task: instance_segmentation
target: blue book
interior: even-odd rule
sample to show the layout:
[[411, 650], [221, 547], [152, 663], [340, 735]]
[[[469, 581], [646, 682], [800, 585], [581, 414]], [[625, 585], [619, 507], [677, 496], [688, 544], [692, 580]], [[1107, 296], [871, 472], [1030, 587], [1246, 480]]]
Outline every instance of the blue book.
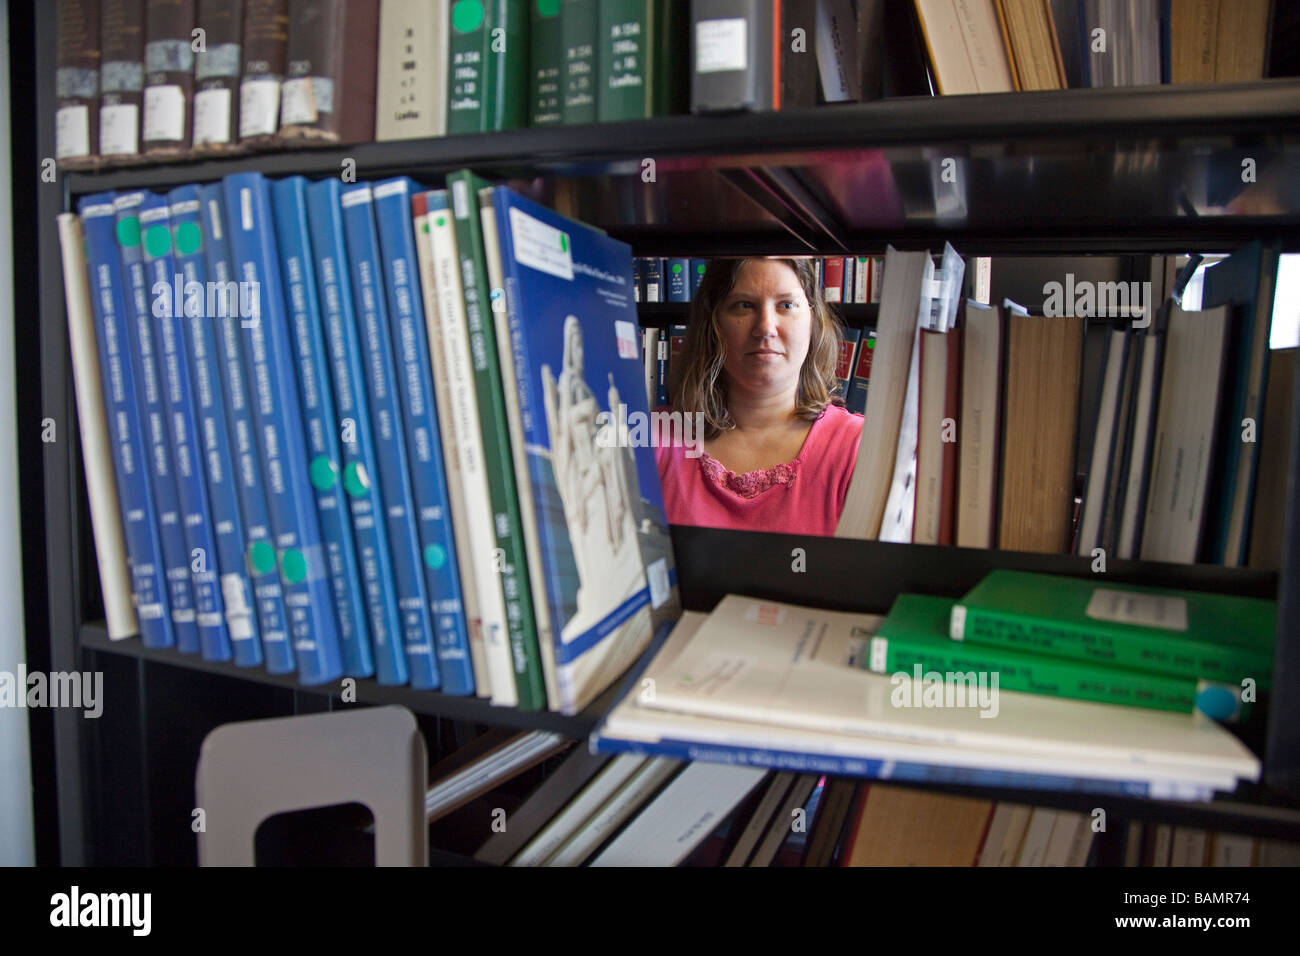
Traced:
[[[587, 704], [638, 657], [650, 641], [656, 620], [675, 613], [674, 566], [650, 426], [633, 293], [630, 247], [596, 230], [565, 218], [500, 186], [491, 190], [516, 377], [515, 393], [504, 397], [518, 407], [535, 511], [532, 521], [524, 521], [524, 535], [535, 535], [547, 595], [561, 712], [572, 714]], [[559, 511], [539, 506], [554, 495], [559, 499]], [[576, 566], [576, 581], [565, 569]]]
[[408, 675], [383, 503], [377, 483], [378, 470], [369, 409], [367, 405], [363, 353], [355, 321], [342, 223], [339, 180], [329, 178], [306, 187], [307, 214], [332, 383], [343, 462], [343, 483], [351, 513], [356, 555], [361, 569], [376, 678], [381, 685], [406, 684]]
[[690, 266], [689, 299], [693, 302], [708, 266], [708, 258], [692, 258], [689, 260]]
[[149, 288], [141, 247], [141, 230], [138, 212], [146, 194], [138, 190], [115, 197], [116, 231], [126, 294], [125, 311], [136, 397], [139, 404], [168, 589], [168, 599], [177, 648], [184, 653], [198, 653], [200, 648], [189, 554], [187, 549], [176, 482], [162, 383], [152, 328]]
[[310, 245], [305, 200], [306, 180], [298, 175], [271, 183], [271, 192], [282, 273], [298, 372], [297, 381], [308, 445], [310, 483], [315, 495], [333, 594], [344, 673], [356, 677], [372, 677], [374, 668], [350, 517], [342, 485], [342, 465], [321, 322], [314, 263]]
[[409, 660], [433, 659], [433, 630], [416, 520], [394, 356], [384, 293], [371, 186], [363, 184], [343, 188], [340, 199], [356, 319], [363, 348], [367, 395], [378, 460], [380, 491], [385, 507], [398, 602], [402, 617], [403, 644]]
[[633, 283], [634, 297], [636, 302], [641, 303], [645, 301], [645, 284], [643, 259], [640, 257], [633, 258]]
[[[421, 187], [405, 177], [373, 184], [374, 210], [381, 248], [384, 286], [388, 294], [389, 317], [399, 376], [402, 411], [410, 462], [413, 494], [426, 582], [433, 618], [437, 658], [444, 692], [458, 695], [474, 694], [475, 687], [449, 501], [422, 292], [413, 226], [412, 196]], [[414, 661], [412, 661], [412, 685], [421, 686]]]
[[[250, 297], [251, 287], [236, 282], [224, 222], [224, 198], [220, 184], [199, 187], [206, 267], [215, 298], [212, 318], [208, 320], [216, 338], [215, 357], [230, 450], [235, 467], [234, 478], [244, 530], [244, 559], [252, 585], [261, 638], [260, 653], [270, 674], [292, 673], [296, 666], [288, 635], [288, 626], [265, 495], [263, 490], [256, 427], [249, 398], [243, 353], [246, 321], [251, 324], [257, 303]], [[236, 645], [237, 663], [244, 663], [239, 657], [242, 648]], [[247, 663], [253, 667], [262, 660], [248, 659]]]
[[665, 279], [667, 287], [666, 302], [689, 302], [691, 298], [691, 260], [686, 258], [667, 258], [665, 269]]
[[643, 302], [652, 303], [666, 302], [666, 293], [664, 285], [664, 259], [655, 257], [643, 259], [644, 289]]
[[267, 180], [260, 173], [239, 173], [223, 178], [226, 216], [234, 274], [243, 282], [257, 283], [257, 314], [247, 330], [248, 348], [244, 355], [259, 436], [269, 513], [299, 676], [303, 684], [314, 685], [336, 680], [343, 672], [326, 555], [309, 479], [306, 435], [293, 370], [293, 346], [284, 304]]
[[138, 208], [146, 276], [150, 288], [155, 344], [160, 362], [161, 381], [173, 456], [177, 489], [196, 605], [196, 621], [202, 654], [205, 660], [226, 661], [232, 658], [231, 640], [225, 621], [225, 604], [221, 591], [221, 570], [213, 521], [208, 500], [189, 363], [183, 339], [184, 284], [176, 282], [168, 198], [149, 192]]
[[847, 402], [862, 333], [861, 329], [854, 327], [843, 327], [841, 331], [841, 342], [836, 367], [836, 376], [839, 383], [839, 393]]
[[196, 438], [200, 448], [213, 527], [226, 620], [235, 663], [239, 666], [254, 666], [261, 663], [261, 638], [253, 602], [253, 591], [244, 560], [244, 532], [230, 447], [211, 317], [216, 313], [217, 299], [209, 298], [198, 187], [185, 185], [169, 192], [175, 266], [183, 282], [181, 330], [197, 417]]
[[656, 354], [655, 358], [656, 386], [656, 406], [663, 406], [669, 404], [668, 374], [670, 350], [670, 343], [669, 330], [664, 328], [658, 328], [656, 338]]
[[77, 205], [84, 231], [98, 354], [109, 437], [114, 449], [114, 471], [131, 577], [132, 598], [145, 647], [172, 647], [176, 643], [168, 602], [168, 586], [147, 458], [149, 448], [141, 429], [141, 417], [130, 353], [125, 297], [116, 238], [116, 218], [112, 192], [83, 197]]

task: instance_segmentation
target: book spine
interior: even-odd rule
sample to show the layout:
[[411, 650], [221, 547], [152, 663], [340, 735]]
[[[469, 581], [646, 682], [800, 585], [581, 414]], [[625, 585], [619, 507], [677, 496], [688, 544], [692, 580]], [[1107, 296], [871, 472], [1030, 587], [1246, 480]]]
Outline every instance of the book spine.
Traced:
[[55, 158], [60, 168], [77, 169], [93, 168], [98, 159], [99, 148], [98, 123], [101, 52], [100, 0], [58, 0], [58, 29], [56, 79]]
[[307, 210], [337, 417], [333, 425], [340, 437], [343, 460], [343, 484], [351, 514], [356, 556], [361, 571], [369, 623], [370, 644], [357, 647], [372, 654], [375, 675], [381, 685], [406, 684], [408, 674], [393, 562], [389, 546], [385, 508], [377, 481], [380, 474], [366, 393], [363, 353], [354, 316], [340, 206], [341, 185], [335, 178], [307, 185]]
[[648, 303], [659, 303], [665, 301], [664, 277], [664, 259], [652, 257], [644, 260], [644, 266], [645, 296], [643, 300]]
[[168, 432], [167, 417], [147, 295], [147, 279], [141, 248], [141, 233], [138, 212], [145, 194], [135, 192], [117, 196], [114, 201], [118, 246], [128, 298], [125, 309], [137, 399], [139, 404], [158, 522], [176, 645], [183, 653], [198, 653], [200, 649], [193, 589]]
[[232, 658], [230, 635], [225, 622], [225, 607], [221, 591], [221, 570], [215, 543], [215, 534], [202, 471], [203, 465], [187, 357], [182, 340], [183, 305], [177, 310], [177, 300], [183, 301], [183, 289], [179, 289], [173, 262], [169, 208], [166, 197], [149, 193], [139, 207], [143, 256], [151, 298], [151, 314], [156, 321], [155, 338], [175, 476], [196, 608], [196, 622], [202, 654], [205, 660], [224, 661]]
[[113, 465], [122, 532], [129, 563], [131, 599], [145, 647], [172, 647], [176, 643], [168, 603], [169, 589], [146, 456], [148, 452], [136, 396], [135, 376], [129, 353], [126, 304], [119, 263], [112, 193], [85, 196], [77, 207], [84, 227], [98, 363]]
[[827, 302], [838, 303], [843, 300], [844, 280], [844, 261], [842, 257], [824, 259], [823, 276], [823, 293]]
[[689, 44], [681, 42], [690, 28], [690, 6], [688, 0], [649, 0], [649, 31], [643, 47], [648, 64], [649, 74], [647, 81], [647, 116], [689, 114], [689, 85], [690, 81]]
[[[781, 55], [780, 66], [781, 84], [780, 109], [798, 109], [815, 107], [818, 100], [818, 66], [814, 48], [806, 46], [816, 34], [816, 14], [817, 0], [781, 0]], [[797, 50], [793, 38], [794, 29], [802, 29], [805, 46]]]
[[703, 280], [708, 264], [708, 259], [704, 258], [692, 258], [689, 260], [690, 266], [690, 281], [688, 293], [690, 301], [693, 301]]
[[1070, 659], [1103, 662], [1116, 667], [1239, 685], [1244, 677], [1253, 677], [1264, 688], [1272, 668], [1271, 653], [1143, 631], [1139, 634], [1125, 635], [1103, 628], [1082, 627], [1063, 621], [1049, 621], [1009, 612], [996, 612], [959, 603], [953, 609], [951, 635], [954, 639]]
[[[504, 557], [495, 552], [495, 531], [484, 454], [480, 410], [477, 403], [455, 231], [450, 216], [437, 216], [433, 204], [438, 201], [445, 211], [446, 197], [427, 193], [430, 208], [427, 219], [441, 313], [440, 329], [453, 414], [454, 431], [466, 503], [466, 524], [476, 577], [481, 624], [493, 704], [520, 706], [518, 675], [511, 645], [500, 571]], [[536, 709], [538, 705], [529, 674], [530, 700], [524, 705]]]
[[487, 39], [483, 75], [485, 86], [484, 130], [489, 132], [528, 126], [529, 62], [529, 13], [527, 0], [488, 0]]
[[852, 412], [865, 415], [875, 343], [875, 334], [873, 329], [863, 329], [861, 336], [856, 365], [846, 401], [846, 407]]
[[160, 160], [179, 157], [188, 152], [191, 140], [190, 116], [193, 92], [195, 0], [146, 0], [145, 49], [145, 86], [143, 100], [142, 144], [148, 158]]
[[446, 134], [446, 91], [449, 17], [447, 0], [383, 0], [380, 11], [375, 111], [375, 140], [382, 141], [439, 136]]
[[140, 627], [133, 607], [129, 565], [123, 533], [122, 515], [118, 510], [115, 469], [105, 414], [105, 400], [98, 363], [84, 235], [79, 217], [65, 212], [57, 217], [64, 282], [71, 358], [76, 389], [77, 412], [85, 478], [106, 621], [110, 639], [118, 640], [137, 633]]
[[480, 414], [480, 428], [495, 534], [495, 547], [502, 552], [501, 575], [507, 625], [521, 708], [544, 710], [548, 703], [538, 642], [553, 638], [537, 629], [516, 484], [498, 355], [495, 324], [491, 315], [481, 222], [472, 175], [459, 171], [448, 178], [460, 266], [475, 390]]
[[563, 107], [562, 84], [564, 61], [564, 52], [561, 25], [561, 5], [555, 0], [530, 0], [529, 43], [530, 47], [529, 82], [530, 126], [558, 125], [563, 121]]
[[845, 328], [843, 332], [836, 368], [836, 377], [839, 382], [841, 395], [848, 396], [856, 356], [862, 332], [856, 328]]
[[567, 125], [595, 122], [597, 118], [599, 83], [599, 72], [596, 52], [599, 38], [599, 12], [596, 0], [563, 0], [561, 14], [563, 97], [563, 123]]
[[286, 73], [281, 88], [280, 140], [297, 144], [324, 144], [370, 142], [374, 139], [375, 100], [379, 15], [379, 0], [290, 0]]
[[693, 0], [690, 36], [692, 77], [691, 110], [695, 113], [769, 110], [774, 107], [773, 75], [780, 62], [773, 62], [773, 50], [771, 6], [755, 0]]
[[448, 15], [449, 36], [447, 95], [447, 134], [482, 132], [487, 130], [487, 96], [489, 43], [490, 39], [484, 2], [453, 3]]
[[239, 99], [239, 141], [244, 147], [267, 148], [278, 144], [276, 136], [279, 126], [281, 87], [286, 72], [289, 17], [287, 0], [245, 0], [242, 45], [243, 59]]
[[420, 656], [420, 650], [434, 646], [430, 606], [423, 575], [407, 448], [397, 390], [397, 379], [382, 280], [371, 187], [367, 184], [342, 189], [340, 198], [357, 327], [364, 351], [367, 397], [375, 439], [381, 495], [384, 504], [394, 572], [394, 582], [402, 619], [403, 677], [409, 679], [409, 659]]
[[184, 350], [189, 359], [197, 426], [196, 436], [206, 466], [204, 473], [211, 513], [222, 596], [234, 661], [239, 666], [254, 666], [262, 661], [260, 630], [254, 606], [254, 593], [245, 564], [245, 539], [222, 396], [212, 321], [216, 310], [209, 308], [198, 187], [186, 186], [173, 190], [169, 195], [176, 268], [184, 284], [181, 326]]
[[666, 260], [667, 272], [667, 302], [689, 302], [691, 298], [690, 275], [690, 260], [685, 258], [670, 258]]
[[217, 154], [237, 152], [239, 147], [238, 99], [242, 54], [243, 4], [236, 0], [198, 0], [196, 26], [203, 31], [203, 43], [194, 58], [192, 149], [197, 154]]
[[301, 398], [309, 460], [308, 473], [315, 500], [329, 574], [344, 674], [355, 677], [370, 677], [374, 672], [365, 608], [353, 540], [353, 532], [342, 485], [342, 464], [321, 326], [314, 265], [309, 244], [305, 204], [305, 178], [290, 177], [271, 184], [271, 197], [297, 371], [297, 393]]
[[643, 118], [651, 115], [649, 44], [653, 19], [652, 0], [609, 0], [599, 5], [596, 59], [598, 70], [597, 120], [603, 122]]
[[669, 362], [669, 338], [667, 329], [660, 328], [657, 332], [655, 370], [655, 407], [667, 405], [669, 401], [668, 376]]
[[327, 562], [314, 502], [306, 491], [310, 486], [302, 412], [296, 390], [279, 391], [274, 383], [292, 383], [295, 377], [288, 326], [276, 254], [267, 180], [259, 173], [231, 174], [222, 180], [234, 273], [244, 282], [256, 283], [256, 317], [248, 329], [250, 345], [244, 356], [251, 389], [253, 413], [261, 440], [269, 511], [299, 676], [303, 684], [318, 685], [342, 676], [337, 623], [333, 612]]
[[143, 0], [101, 0], [101, 46], [99, 132], [99, 152], [102, 159], [121, 162], [132, 162], [140, 158], [140, 126], [144, 84], [144, 15]]
[[[474, 693], [473, 672], [452, 521], [441, 430], [437, 412], [427, 328], [414, 239], [410, 198], [416, 186], [405, 178], [375, 184], [373, 188], [375, 216], [382, 254], [392, 336], [398, 364], [402, 412], [411, 464], [412, 485], [435, 640], [428, 649], [429, 659], [420, 663], [425, 670], [440, 671], [445, 692], [463, 696]], [[412, 660], [412, 682], [416, 682], [417, 664]]]
[[[288, 633], [288, 624], [262, 476], [257, 436], [249, 394], [243, 355], [246, 323], [253, 321], [257, 306], [250, 295], [254, 290], [235, 281], [224, 214], [224, 197], [220, 183], [199, 188], [206, 263], [218, 306], [215, 310], [218, 370], [231, 454], [235, 464], [234, 477], [246, 539], [244, 557], [253, 588], [261, 637], [261, 647], [251, 646], [247, 662], [251, 667], [261, 663], [258, 651], [265, 660], [267, 671], [272, 674], [291, 673], [296, 667]], [[235, 644], [237, 656], [242, 646]]]

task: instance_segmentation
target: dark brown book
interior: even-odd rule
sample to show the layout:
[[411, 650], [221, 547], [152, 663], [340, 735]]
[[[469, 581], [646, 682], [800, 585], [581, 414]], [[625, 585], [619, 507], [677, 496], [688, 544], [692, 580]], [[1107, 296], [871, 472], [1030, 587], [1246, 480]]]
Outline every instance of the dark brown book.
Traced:
[[144, 9], [142, 0], [101, 0], [101, 45], [99, 135], [99, 154], [104, 162], [124, 163], [139, 161], [141, 157], [140, 132], [144, 82]]
[[142, 146], [148, 158], [161, 160], [175, 158], [188, 152], [191, 139], [190, 115], [192, 110], [193, 89], [195, 9], [194, 0], [146, 0], [145, 19], [145, 84], [142, 129]]
[[287, 74], [282, 86], [280, 140], [297, 145], [322, 145], [369, 142], [374, 139], [379, 13], [378, 0], [289, 0], [290, 13]]
[[58, 0], [57, 70], [56, 75], [56, 162], [61, 169], [94, 168], [98, 159], [98, 118], [101, 41], [99, 0]]
[[801, 865], [805, 867], [824, 867], [830, 865], [854, 802], [859, 783], [850, 779], [830, 778], [825, 784], [808, 839], [807, 847]]
[[[781, 51], [780, 64], [780, 109], [794, 109], [815, 107], [818, 102], [818, 68], [815, 49], [816, 13], [817, 0], [780, 0], [781, 33], [778, 39]], [[797, 44], [795, 30], [801, 30], [802, 42]]]
[[1045, 553], [1065, 553], [1070, 542], [1079, 382], [1082, 355], [1083, 319], [1075, 317], [1043, 317], [1014, 314], [1009, 319], [1006, 389], [1004, 398], [1000, 549]]
[[192, 140], [192, 150], [199, 154], [219, 154], [239, 151], [239, 90], [242, 60], [243, 0], [198, 0], [196, 25], [204, 31], [204, 49], [195, 53]]
[[1281, 569], [1286, 531], [1288, 457], [1293, 431], [1293, 413], [1297, 383], [1297, 358], [1300, 350], [1289, 348], [1269, 352], [1267, 388], [1262, 421], [1258, 423], [1259, 459], [1255, 480], [1252, 528], [1249, 544], [1249, 568]]
[[239, 101], [239, 140], [242, 145], [253, 148], [270, 148], [280, 145], [276, 134], [279, 128], [281, 85], [286, 70], [289, 17], [287, 0], [245, 0], [242, 52], [243, 56]]
[[993, 801], [930, 792], [883, 784], [872, 784], [854, 811], [851, 834], [839, 865], [850, 866], [975, 866], [995, 808]]

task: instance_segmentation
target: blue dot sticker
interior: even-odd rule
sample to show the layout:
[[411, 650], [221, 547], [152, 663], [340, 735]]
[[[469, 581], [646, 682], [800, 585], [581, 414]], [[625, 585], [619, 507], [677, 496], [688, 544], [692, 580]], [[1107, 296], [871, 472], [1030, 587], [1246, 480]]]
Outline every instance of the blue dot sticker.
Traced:
[[1195, 701], [1197, 709], [1216, 720], [1228, 720], [1236, 716], [1239, 704], [1236, 694], [1228, 687], [1216, 684], [1208, 684], [1200, 687], [1197, 692]]

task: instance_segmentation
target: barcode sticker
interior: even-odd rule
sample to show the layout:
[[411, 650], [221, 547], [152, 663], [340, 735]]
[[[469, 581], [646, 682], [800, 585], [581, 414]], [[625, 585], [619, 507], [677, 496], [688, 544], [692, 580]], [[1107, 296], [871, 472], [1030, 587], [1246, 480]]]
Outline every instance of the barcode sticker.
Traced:
[[647, 575], [651, 598], [652, 610], [657, 609], [665, 603], [670, 595], [671, 590], [666, 562], [666, 558], [660, 558], [650, 564], [647, 568]]
[[138, 153], [139, 115], [139, 107], [135, 104], [123, 104], [102, 106], [100, 114], [100, 154], [106, 156], [125, 155], [134, 155]]
[[311, 77], [301, 77], [284, 81], [282, 85], [281, 126], [315, 124], [318, 120], [317, 105]]
[[147, 142], [179, 142], [185, 139], [186, 117], [185, 96], [179, 85], [148, 86], [144, 92], [144, 126], [143, 139]]
[[232, 100], [231, 90], [224, 88], [215, 88], [196, 92], [194, 96], [194, 144], [225, 144], [230, 142], [230, 119]]
[[744, 621], [771, 626], [779, 626], [786, 618], [786, 609], [778, 605], [759, 602], [752, 602], [746, 608], [744, 615]]
[[86, 104], [66, 106], [58, 110], [56, 116], [56, 158], [61, 159], [85, 157], [89, 155], [89, 110]]
[[747, 69], [747, 21], [743, 18], [700, 20], [696, 25], [696, 54], [695, 73], [703, 73], [742, 70]]
[[1149, 594], [1098, 588], [1093, 593], [1085, 612], [1091, 618], [1136, 626], [1152, 627], [1185, 632], [1188, 628], [1187, 601], [1183, 598], [1166, 595]]
[[245, 138], [263, 135], [270, 135], [276, 132], [279, 113], [280, 81], [275, 77], [247, 78], [240, 86], [240, 137]]

